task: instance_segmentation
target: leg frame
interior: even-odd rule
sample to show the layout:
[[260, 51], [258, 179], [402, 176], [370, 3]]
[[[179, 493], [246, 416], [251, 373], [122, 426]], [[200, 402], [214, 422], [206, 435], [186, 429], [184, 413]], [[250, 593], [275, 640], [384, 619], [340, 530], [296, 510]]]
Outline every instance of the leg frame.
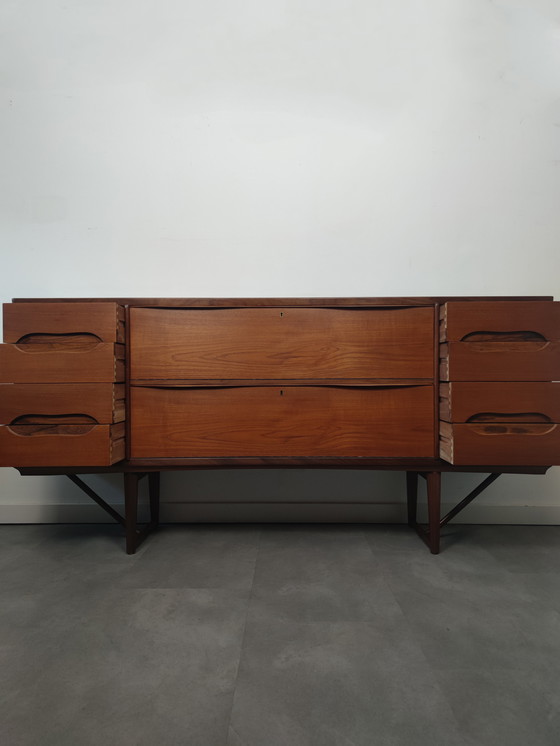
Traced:
[[[441, 472], [434, 471], [428, 472], [422, 472], [413, 471], [407, 473], [407, 490], [408, 524], [415, 529], [428, 546], [432, 554], [438, 554], [440, 550], [440, 540], [441, 528], [460, 512], [493, 482], [499, 477], [501, 473], [492, 473], [487, 477], [460, 502], [443, 517], [441, 517]], [[417, 522], [417, 509], [418, 479], [420, 475], [427, 481], [428, 525], [424, 526]]]
[[124, 518], [120, 514], [75, 474], [67, 474], [68, 478], [86, 494], [92, 499], [116, 521], [125, 528], [126, 542], [126, 554], [133, 554], [148, 534], [159, 525], [160, 472], [148, 472], [150, 515], [150, 521], [140, 528], [137, 523], [138, 507], [138, 485], [141, 478], [146, 477], [146, 473], [124, 472], [124, 492], [125, 502]]

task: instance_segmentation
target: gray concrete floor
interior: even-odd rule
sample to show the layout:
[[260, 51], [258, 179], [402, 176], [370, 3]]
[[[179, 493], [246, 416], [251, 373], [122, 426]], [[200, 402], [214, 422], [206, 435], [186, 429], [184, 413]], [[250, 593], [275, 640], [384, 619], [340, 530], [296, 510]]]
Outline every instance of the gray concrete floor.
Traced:
[[0, 526], [0, 742], [6, 746], [174, 746], [502, 746], [558, 746], [560, 737], [560, 527], [448, 526], [441, 555], [433, 557], [410, 529], [398, 526], [298, 525], [166, 526], [147, 540], [135, 556], [125, 556], [121, 529], [107, 525], [71, 526]]

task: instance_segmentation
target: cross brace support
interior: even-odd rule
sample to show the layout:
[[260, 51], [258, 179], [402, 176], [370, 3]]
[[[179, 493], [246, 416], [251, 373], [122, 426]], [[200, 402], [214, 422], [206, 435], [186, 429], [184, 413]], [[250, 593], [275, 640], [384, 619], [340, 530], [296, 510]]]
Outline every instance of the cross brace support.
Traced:
[[[124, 480], [124, 492], [125, 498], [124, 517], [120, 514], [80, 478], [75, 474], [67, 474], [68, 478], [104, 510], [125, 529], [127, 554], [134, 554], [137, 549], [148, 534], [158, 526], [159, 520], [160, 472], [154, 472], [144, 473], [140, 472], [125, 472], [123, 476]], [[149, 522], [140, 527], [137, 522], [138, 510], [138, 486], [141, 479], [148, 475], [150, 517]]]
[[[445, 525], [468, 505], [482, 492], [499, 477], [501, 473], [492, 473], [487, 477], [449, 512], [441, 518], [441, 472], [435, 471], [424, 472], [408, 471], [406, 475], [407, 481], [408, 524], [415, 529], [419, 535], [428, 546], [432, 554], [438, 554], [440, 550], [440, 540], [441, 528]], [[427, 527], [417, 522], [418, 476], [424, 477], [427, 484], [428, 522]]]

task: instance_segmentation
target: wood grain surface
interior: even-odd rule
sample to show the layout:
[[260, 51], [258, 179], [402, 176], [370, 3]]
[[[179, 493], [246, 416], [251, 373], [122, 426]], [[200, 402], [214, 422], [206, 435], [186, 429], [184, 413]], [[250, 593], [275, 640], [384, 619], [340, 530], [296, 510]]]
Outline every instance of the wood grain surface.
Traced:
[[440, 456], [454, 465], [495, 464], [554, 465], [560, 464], [560, 425], [555, 423], [541, 424], [512, 423], [496, 424], [455, 424], [440, 422]]
[[131, 458], [146, 458], [310, 456], [433, 457], [433, 386], [381, 388], [307, 387], [268, 387], [179, 389], [131, 387]]
[[0, 385], [0, 424], [9, 424], [20, 417], [55, 416], [64, 421], [65, 416], [81, 414], [94, 419], [98, 424], [107, 424], [123, 421], [125, 417], [125, 384], [99, 383], [81, 383], [51, 384], [39, 383], [33, 384], [5, 383]]
[[[113, 464], [123, 459], [125, 454], [124, 443], [124, 427], [122, 422], [116, 425], [96, 425], [83, 432], [83, 426], [63, 425], [64, 431], [57, 433], [53, 428], [37, 431], [35, 426], [17, 426], [15, 433], [8, 425], [0, 425], [0, 466], [53, 466], [63, 464], [67, 466], [103, 466]], [[25, 433], [24, 427], [28, 427], [28, 434]]]
[[27, 335], [48, 334], [93, 334], [102, 342], [124, 342], [124, 309], [113, 302], [93, 302], [89, 303], [67, 302], [37, 302], [33, 303], [12, 303], [3, 305], [3, 323], [4, 343], [15, 343]]
[[460, 341], [469, 334], [484, 332], [533, 332], [541, 335], [547, 340], [555, 341], [560, 340], [560, 302], [534, 301], [517, 302], [506, 300], [494, 302], [477, 301], [469, 302], [449, 302], [440, 307], [440, 341]]
[[560, 383], [544, 382], [453, 382], [440, 385], [440, 417], [444, 420], [463, 424], [475, 416], [481, 421], [480, 415], [486, 414], [488, 420], [501, 421], [499, 420], [511, 421], [540, 422], [546, 418], [551, 422], [560, 423]]
[[552, 342], [448, 342], [440, 345], [440, 376], [442, 381], [552, 381], [560, 379], [560, 341]]
[[178, 379], [245, 378], [250, 379], [329, 378], [408, 378], [433, 379], [433, 308], [375, 309], [235, 309], [206, 311], [132, 308], [130, 312], [131, 364], [131, 379]]
[[124, 345], [108, 343], [98, 343], [95, 347], [85, 350], [73, 350], [49, 349], [49, 345], [41, 344], [4, 344], [0, 345], [0, 383], [69, 383], [120, 382], [124, 381]]

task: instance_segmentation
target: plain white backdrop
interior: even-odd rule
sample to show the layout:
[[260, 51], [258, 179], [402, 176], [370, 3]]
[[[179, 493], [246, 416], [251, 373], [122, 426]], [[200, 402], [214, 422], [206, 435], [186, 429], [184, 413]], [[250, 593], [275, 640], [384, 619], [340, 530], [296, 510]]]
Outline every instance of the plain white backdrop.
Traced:
[[[1, 7], [0, 83], [1, 301], [28, 296], [351, 296], [481, 294], [560, 295], [560, 4], [551, 0], [207, 0], [4, 0]], [[378, 518], [402, 517], [404, 477], [395, 473], [267, 472], [168, 474], [163, 480], [164, 518], [202, 516], [199, 501], [274, 501], [274, 518], [298, 516], [285, 501], [355, 503], [379, 499]], [[479, 501], [464, 520], [558, 521], [560, 468], [542, 477], [502, 477]], [[72, 505], [83, 501], [62, 478], [21, 478], [14, 470], [0, 469], [0, 520], [50, 520], [86, 516]], [[342, 505], [323, 517], [365, 518], [365, 506]], [[94, 482], [116, 502], [119, 498], [118, 480], [98, 477]], [[470, 476], [444, 480], [444, 487], [463, 492], [474, 483]], [[250, 518], [258, 515], [258, 506], [238, 505], [225, 514]]]

